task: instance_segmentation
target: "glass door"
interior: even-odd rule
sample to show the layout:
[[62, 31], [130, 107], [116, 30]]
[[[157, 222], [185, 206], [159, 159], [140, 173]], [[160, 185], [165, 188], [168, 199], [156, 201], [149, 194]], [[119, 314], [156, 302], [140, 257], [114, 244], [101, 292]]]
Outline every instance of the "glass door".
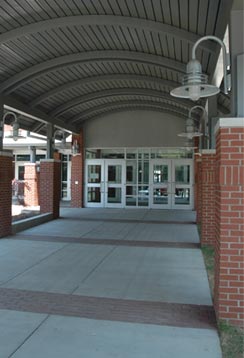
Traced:
[[105, 189], [104, 182], [104, 166], [103, 161], [99, 160], [89, 160], [89, 161], [86, 166], [86, 206], [89, 207], [104, 207], [104, 193]]
[[152, 160], [150, 167], [150, 208], [167, 209], [187, 209], [191, 210], [193, 207], [193, 169], [192, 160], [185, 159], [175, 160], [164, 160], [159, 159], [157, 160]]
[[193, 168], [191, 160], [187, 160], [181, 159], [183, 160], [176, 160], [172, 161], [172, 209], [193, 209], [193, 172], [192, 168]]
[[121, 208], [125, 206], [125, 160], [105, 160], [105, 207]]
[[166, 209], [171, 208], [171, 191], [170, 193], [171, 185], [171, 160], [152, 160], [150, 164], [150, 171], [151, 175], [150, 186], [150, 208]]

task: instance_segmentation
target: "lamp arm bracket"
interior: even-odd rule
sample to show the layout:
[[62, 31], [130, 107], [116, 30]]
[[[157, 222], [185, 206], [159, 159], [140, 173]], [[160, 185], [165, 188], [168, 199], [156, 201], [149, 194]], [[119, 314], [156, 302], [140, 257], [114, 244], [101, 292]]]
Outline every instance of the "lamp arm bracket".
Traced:
[[192, 59], [195, 60], [196, 60], [196, 49], [198, 45], [202, 42], [207, 40], [211, 40], [215, 41], [219, 43], [223, 51], [223, 65], [224, 83], [224, 93], [227, 94], [228, 94], [227, 72], [227, 68], [231, 65], [230, 64], [229, 54], [227, 55], [226, 47], [223, 41], [218, 38], [218, 37], [210, 35], [208, 35], [199, 39], [194, 45], [192, 49]]
[[197, 109], [201, 109], [205, 115], [206, 113], [206, 109], [203, 107], [199, 105], [195, 105], [197, 106], [193, 106], [190, 110], [189, 113], [189, 117], [191, 117], [193, 110]]

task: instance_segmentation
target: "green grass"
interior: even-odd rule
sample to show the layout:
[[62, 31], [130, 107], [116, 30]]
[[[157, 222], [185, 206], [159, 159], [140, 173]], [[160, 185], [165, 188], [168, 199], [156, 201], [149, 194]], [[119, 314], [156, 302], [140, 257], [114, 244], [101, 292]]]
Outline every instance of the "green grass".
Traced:
[[220, 336], [221, 345], [223, 354], [223, 358], [243, 358], [244, 356], [244, 331], [239, 328], [234, 327], [225, 322], [221, 321], [218, 324]]
[[[244, 358], [244, 331], [241, 329], [233, 326], [223, 321], [218, 321], [218, 327], [220, 338], [221, 345], [223, 356], [223, 358]], [[210, 287], [212, 296], [213, 298], [214, 286], [214, 248], [210, 246], [202, 246], [202, 251], [209, 280]]]

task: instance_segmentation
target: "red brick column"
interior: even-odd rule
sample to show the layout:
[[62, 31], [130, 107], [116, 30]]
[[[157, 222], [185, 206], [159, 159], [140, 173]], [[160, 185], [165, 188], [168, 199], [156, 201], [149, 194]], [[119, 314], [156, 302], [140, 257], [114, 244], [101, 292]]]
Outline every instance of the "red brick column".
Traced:
[[81, 154], [72, 157], [71, 168], [71, 207], [82, 207], [83, 205], [83, 162]]
[[73, 138], [73, 142], [76, 140], [78, 144], [80, 149], [80, 153], [72, 156], [71, 167], [71, 207], [83, 207], [83, 189], [84, 191], [83, 183], [84, 163], [83, 142], [83, 137], [81, 132], [80, 136], [74, 136]]
[[24, 204], [27, 206], [38, 206], [39, 204], [39, 174], [37, 170], [38, 166], [37, 164], [33, 163], [26, 163], [25, 166], [24, 181], [25, 179], [24, 196]]
[[215, 286], [214, 301], [217, 317], [228, 321], [232, 324], [239, 326], [244, 326], [244, 118], [227, 118], [219, 120], [218, 128], [216, 134], [216, 155], [217, 161], [216, 165], [217, 175], [216, 206], [216, 238], [215, 261]]
[[0, 238], [11, 234], [12, 230], [12, 211], [11, 213], [12, 205], [12, 154], [4, 152], [0, 152]]
[[52, 213], [54, 219], [59, 218], [59, 214], [61, 191], [61, 162], [53, 159], [47, 159], [45, 160], [41, 160], [40, 165], [40, 209], [41, 213]]
[[197, 224], [201, 224], [202, 216], [202, 167], [201, 158], [199, 157], [195, 157], [195, 187], [194, 194], [195, 200], [196, 220]]
[[201, 204], [202, 206], [201, 211], [201, 245], [215, 245], [215, 211], [216, 177], [216, 150], [202, 150], [202, 158], [201, 167], [202, 171], [201, 196]]

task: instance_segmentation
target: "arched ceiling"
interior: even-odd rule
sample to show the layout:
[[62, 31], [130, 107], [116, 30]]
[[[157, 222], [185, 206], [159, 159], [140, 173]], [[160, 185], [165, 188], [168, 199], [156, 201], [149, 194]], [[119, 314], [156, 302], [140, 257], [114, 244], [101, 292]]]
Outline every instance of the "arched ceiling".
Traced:
[[[192, 46], [203, 35], [214, 35], [222, 39], [224, 36], [232, 4], [231, 0], [64, 0], [2, 0], [0, 4], [0, 94], [6, 107], [20, 112], [22, 124], [26, 129], [42, 132], [44, 127], [35, 123], [35, 117], [71, 131], [79, 131], [85, 121], [98, 117], [104, 114], [127, 110], [143, 109], [169, 113], [185, 118], [189, 109], [195, 104], [188, 100], [182, 100], [171, 97], [169, 93], [171, 89], [179, 85], [191, 55]], [[216, 42], [204, 41], [198, 49], [197, 56], [202, 63], [203, 71], [211, 78], [214, 73], [219, 52]], [[224, 113], [228, 112], [229, 104], [229, 97], [219, 94], [219, 112]]]

